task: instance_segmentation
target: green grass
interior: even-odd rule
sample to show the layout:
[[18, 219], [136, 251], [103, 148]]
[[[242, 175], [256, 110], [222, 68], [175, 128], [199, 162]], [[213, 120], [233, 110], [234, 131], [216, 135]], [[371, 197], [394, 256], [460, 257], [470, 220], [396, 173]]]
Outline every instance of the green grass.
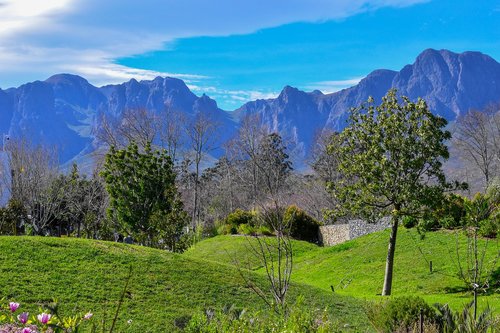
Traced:
[[[135, 332], [172, 332], [175, 318], [191, 315], [208, 307], [220, 307], [231, 304], [253, 310], [266, 311], [265, 305], [243, 282], [236, 268], [228, 264], [191, 257], [143, 247], [107, 242], [68, 238], [16, 237], [0, 237], [0, 297], [5, 297], [4, 304], [12, 299], [21, 303], [23, 312], [27, 307], [31, 314], [37, 313], [38, 306], [55, 298], [59, 301], [63, 314], [70, 315], [80, 312], [94, 311], [96, 323], [107, 313], [108, 325], [116, 307], [130, 267], [133, 273], [127, 295], [118, 319], [118, 331]], [[341, 323], [349, 323], [354, 330], [365, 331], [369, 326], [363, 311], [363, 302], [352, 297], [332, 294], [329, 290], [297, 282], [291, 289], [289, 298], [292, 302], [299, 295], [303, 295], [307, 306], [311, 308], [327, 308]], [[265, 281], [263, 275], [252, 273], [256, 281], [261, 284]], [[212, 242], [216, 246], [217, 238], [206, 242]], [[228, 241], [235, 238], [219, 238]], [[126, 324], [131, 318], [132, 324]]]
[[[295, 254], [293, 276], [294, 281], [306, 284], [328, 291], [333, 286], [337, 294], [348, 295], [363, 299], [379, 299], [383, 281], [389, 229], [359, 238], [333, 247], [320, 247], [300, 241], [293, 241]], [[447, 231], [429, 232], [422, 241], [416, 231], [401, 228], [397, 240], [393, 289], [393, 295], [415, 295], [423, 297], [429, 303], [448, 303], [453, 309], [458, 309], [471, 300], [471, 294], [460, 290], [465, 286], [457, 277], [458, 267], [456, 259], [456, 249], [457, 235], [461, 250], [465, 249], [466, 239], [463, 235]], [[249, 250], [249, 240], [244, 237], [220, 236], [200, 242], [195, 248], [189, 250], [185, 255], [192, 258], [203, 258], [216, 262], [232, 263], [234, 258], [240, 258], [240, 264], [249, 266], [258, 272], [262, 272], [259, 261], [252, 257]], [[484, 308], [487, 303], [498, 311], [500, 307], [500, 294], [479, 297], [479, 307]], [[498, 242], [494, 240], [489, 242], [486, 260], [488, 263], [499, 251]], [[429, 261], [433, 261], [433, 274], [429, 270]], [[461, 251], [463, 259], [465, 252]]]

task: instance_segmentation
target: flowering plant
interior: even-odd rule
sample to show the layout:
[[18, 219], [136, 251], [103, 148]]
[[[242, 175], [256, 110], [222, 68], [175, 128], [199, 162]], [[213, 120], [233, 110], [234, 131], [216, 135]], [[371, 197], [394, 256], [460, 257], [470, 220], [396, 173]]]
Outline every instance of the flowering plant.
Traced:
[[90, 320], [93, 316], [92, 312], [88, 312], [83, 315], [77, 315], [70, 317], [63, 317], [58, 314], [58, 308], [57, 303], [47, 306], [46, 310], [41, 309], [39, 314], [30, 316], [28, 312], [22, 312], [20, 309], [20, 303], [15, 302], [11, 302], [6, 306], [0, 306], [0, 333], [78, 333], [80, 325], [85, 322]]

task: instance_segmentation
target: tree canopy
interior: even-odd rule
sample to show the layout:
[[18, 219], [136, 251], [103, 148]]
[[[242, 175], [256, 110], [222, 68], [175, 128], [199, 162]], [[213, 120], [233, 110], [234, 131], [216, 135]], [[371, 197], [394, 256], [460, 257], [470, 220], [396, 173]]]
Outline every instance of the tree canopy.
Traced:
[[[159, 239], [158, 235], [170, 230], [169, 235], [175, 239], [179, 238], [182, 231], [182, 227], [187, 221], [180, 202], [175, 184], [175, 175], [172, 162], [165, 150], [152, 150], [150, 144], [146, 145], [143, 152], [139, 151], [137, 144], [133, 141], [126, 149], [116, 150], [113, 146], [107, 155], [103, 170], [101, 174], [105, 180], [107, 190], [110, 198], [108, 215], [117, 221], [123, 232], [127, 232], [148, 245], [157, 245], [166, 239]], [[176, 225], [172, 230], [171, 225]]]
[[423, 214], [440, 202], [445, 191], [455, 188], [460, 185], [447, 182], [441, 164], [450, 156], [445, 142], [451, 138], [451, 134], [443, 128], [448, 124], [444, 118], [432, 114], [424, 100], [420, 99], [415, 103], [405, 96], [398, 97], [395, 90], [390, 90], [379, 105], [375, 105], [372, 98], [358, 107], [352, 109], [347, 128], [341, 133], [338, 141], [328, 147], [330, 154], [337, 156], [339, 162], [338, 167], [342, 177], [335, 182], [329, 182], [328, 187], [341, 205], [337, 209], [336, 214], [352, 214], [372, 219], [376, 217], [392, 215], [392, 229], [389, 247], [383, 295], [391, 295], [392, 271], [398, 224], [401, 216], [417, 216]]

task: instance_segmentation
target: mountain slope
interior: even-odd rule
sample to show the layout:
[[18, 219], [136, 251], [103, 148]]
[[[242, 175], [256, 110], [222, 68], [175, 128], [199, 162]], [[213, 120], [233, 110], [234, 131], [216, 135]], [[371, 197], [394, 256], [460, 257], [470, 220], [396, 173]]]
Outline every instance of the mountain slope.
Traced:
[[[100, 144], [95, 140], [95, 133], [99, 130], [103, 116], [119, 120], [126, 109], [144, 108], [156, 113], [166, 110], [176, 111], [184, 115], [186, 121], [192, 120], [197, 114], [209, 114], [219, 123], [217, 146], [221, 146], [235, 134], [240, 120], [247, 115], [257, 115], [271, 130], [280, 132], [287, 140], [296, 146], [295, 151], [299, 161], [307, 157], [317, 133], [325, 129], [340, 131], [345, 127], [350, 108], [360, 105], [371, 95], [378, 103], [388, 89], [393, 88], [414, 100], [420, 97], [424, 98], [433, 112], [451, 121], [472, 108], [482, 109], [486, 104], [500, 102], [500, 64], [489, 56], [476, 52], [455, 53], [445, 50], [428, 49], [421, 53], [412, 65], [407, 65], [399, 71], [375, 70], [353, 87], [330, 94], [324, 94], [318, 91], [307, 93], [287, 85], [277, 98], [249, 102], [233, 112], [226, 112], [217, 107], [217, 103], [206, 95], [198, 96], [192, 93], [181, 79], [157, 77], [153, 80], [138, 81], [133, 80], [117, 85], [110, 85], [99, 88], [93, 86], [84, 79], [75, 75], [63, 74], [56, 75], [42, 82], [38, 81], [15, 88], [0, 91], [0, 131], [15, 137], [29, 137], [36, 143], [56, 145], [59, 149], [61, 163], [89, 153]], [[214, 158], [222, 155], [222, 147], [213, 152]]]

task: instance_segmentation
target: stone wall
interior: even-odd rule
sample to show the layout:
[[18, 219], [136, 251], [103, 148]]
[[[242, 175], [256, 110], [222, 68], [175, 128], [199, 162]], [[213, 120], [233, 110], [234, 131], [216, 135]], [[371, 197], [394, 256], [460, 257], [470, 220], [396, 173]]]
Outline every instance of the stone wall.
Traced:
[[381, 218], [377, 223], [369, 223], [363, 220], [350, 220], [344, 224], [331, 225], [321, 226], [319, 229], [319, 239], [321, 244], [325, 246], [331, 246], [368, 234], [390, 228], [390, 218]]
[[340, 224], [338, 225], [328, 225], [319, 227], [319, 238], [320, 244], [323, 244], [325, 246], [331, 246], [340, 243], [344, 242], [350, 239], [350, 229], [348, 224]]

